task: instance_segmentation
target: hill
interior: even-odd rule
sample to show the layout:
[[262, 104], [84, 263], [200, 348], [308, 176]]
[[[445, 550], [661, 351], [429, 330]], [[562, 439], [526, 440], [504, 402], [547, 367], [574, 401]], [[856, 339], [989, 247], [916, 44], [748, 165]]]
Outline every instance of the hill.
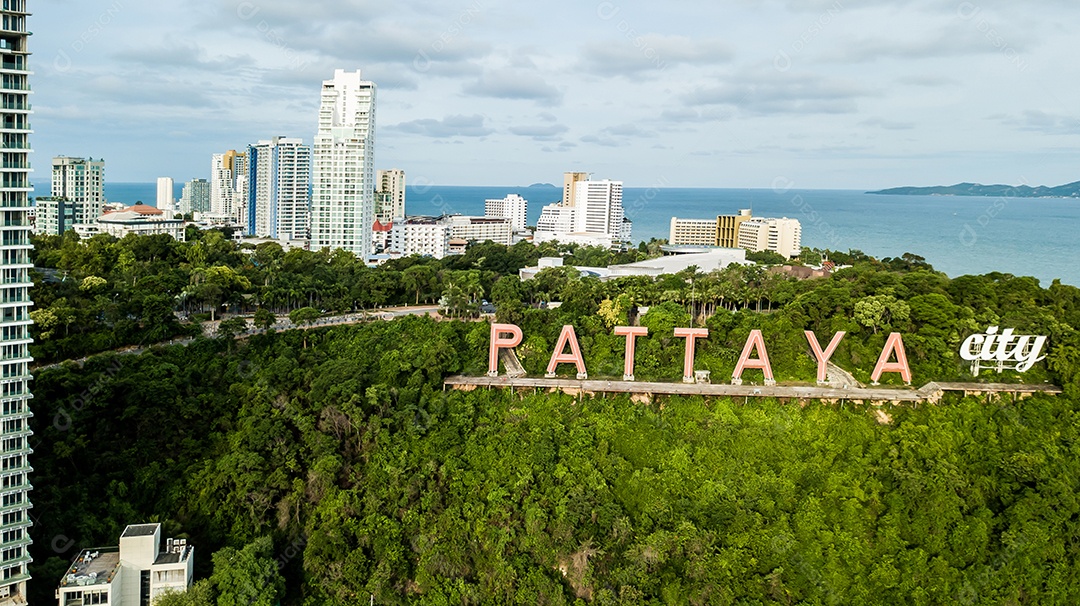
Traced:
[[921, 195], [954, 196], [998, 197], [1015, 198], [1043, 198], [1047, 197], [1066, 198], [1073, 198], [1080, 197], [1080, 181], [1054, 187], [1040, 186], [1033, 187], [1025, 185], [1016, 186], [999, 184], [991, 185], [986, 185], [974, 183], [962, 183], [949, 186], [915, 187], [900, 187], [868, 192], [868, 194], [885, 195]]

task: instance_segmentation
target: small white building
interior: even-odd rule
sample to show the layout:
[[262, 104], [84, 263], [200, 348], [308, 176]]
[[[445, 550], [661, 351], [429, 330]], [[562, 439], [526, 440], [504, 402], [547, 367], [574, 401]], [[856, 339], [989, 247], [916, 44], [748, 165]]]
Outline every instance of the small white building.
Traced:
[[117, 210], [109, 211], [97, 218], [96, 222], [85, 224], [77, 224], [73, 227], [80, 237], [86, 239], [101, 233], [106, 233], [122, 239], [129, 234], [144, 235], [154, 235], [165, 234], [180, 242], [185, 240], [184, 220], [175, 219], [161, 210], [151, 206], [138, 203], [135, 205]]
[[512, 219], [508, 218], [483, 217], [452, 215], [440, 219], [449, 226], [449, 236], [451, 240], [463, 240], [467, 242], [481, 242], [490, 241], [508, 246], [513, 243], [514, 229]]
[[440, 259], [446, 256], [449, 244], [449, 226], [439, 218], [433, 217], [411, 217], [394, 222], [391, 229], [390, 248], [387, 252], [392, 255], [397, 254], [403, 256], [420, 255]]
[[80, 606], [98, 604], [107, 604], [113, 606], [138, 606], [151, 603], [164, 593], [171, 591], [185, 591], [192, 584], [194, 548], [183, 539], [166, 539], [163, 547], [161, 537], [161, 524], [128, 525], [121, 535], [119, 547], [84, 549], [62, 578], [55, 595], [59, 606]]

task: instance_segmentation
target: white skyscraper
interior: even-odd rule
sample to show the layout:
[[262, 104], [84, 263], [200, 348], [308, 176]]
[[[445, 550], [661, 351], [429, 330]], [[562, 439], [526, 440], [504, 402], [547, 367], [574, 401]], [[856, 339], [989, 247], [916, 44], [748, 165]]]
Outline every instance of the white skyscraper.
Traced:
[[261, 141], [249, 147], [247, 157], [249, 164], [250, 184], [247, 233], [259, 237], [298, 239], [307, 238], [310, 222], [311, 147], [303, 144], [303, 139], [276, 137], [268, 141]]
[[512, 223], [512, 229], [515, 231], [524, 231], [527, 226], [527, 200], [517, 194], [510, 194], [502, 199], [489, 199], [485, 201], [485, 216], [495, 218], [504, 218], [511, 219]]
[[567, 206], [566, 201], [545, 206], [538, 221], [535, 242], [539, 243], [552, 240], [568, 243], [572, 242], [580, 244], [609, 247], [618, 246], [631, 238], [631, 224], [626, 220], [622, 204], [622, 182], [606, 180], [598, 181], [573, 180], [566, 190], [574, 192], [573, 206]]
[[31, 398], [29, 365], [32, 361], [28, 348], [31, 343], [29, 310], [32, 304], [28, 290], [32, 287], [29, 271], [33, 266], [31, 259], [30, 225], [27, 216], [32, 188], [29, 179], [30, 123], [27, 9], [25, 0], [6, 0], [0, 12], [4, 26], [0, 32], [0, 54], [3, 70], [4, 102], [0, 112], [4, 125], [3, 143], [4, 161], [0, 171], [0, 206], [5, 218], [0, 230], [4, 246], [0, 264], [4, 278], [0, 306], [0, 344], [4, 351], [0, 381], [3, 400], [0, 433], [4, 448], [0, 452], [0, 471], [3, 477], [3, 532], [0, 538], [0, 606], [26, 604], [26, 584], [30, 577], [28, 571], [31, 521], [28, 512], [31, 507], [29, 496], [32, 487], [29, 480], [32, 433], [28, 424], [31, 414], [29, 403]]
[[170, 215], [175, 213], [174, 182], [171, 177], [159, 177], [157, 180], [157, 190], [156, 207], [161, 210]]
[[90, 223], [103, 213], [104, 201], [104, 176], [105, 164], [104, 160], [98, 160], [61, 156], [53, 158], [51, 193], [54, 198], [62, 198], [71, 204], [74, 210], [73, 219], [74, 223]]
[[391, 169], [389, 170], [377, 170], [376, 175], [376, 215], [380, 221], [389, 222], [406, 216], [405, 205], [406, 184], [404, 171], [400, 169]]
[[311, 249], [318, 250], [323, 248], [344, 249], [361, 256], [372, 253], [372, 228], [375, 221], [374, 204], [375, 180], [374, 162], [376, 87], [374, 83], [362, 80], [360, 71], [348, 72], [339, 69], [332, 80], [323, 81], [318, 127], [313, 148], [313, 183], [311, 229]]

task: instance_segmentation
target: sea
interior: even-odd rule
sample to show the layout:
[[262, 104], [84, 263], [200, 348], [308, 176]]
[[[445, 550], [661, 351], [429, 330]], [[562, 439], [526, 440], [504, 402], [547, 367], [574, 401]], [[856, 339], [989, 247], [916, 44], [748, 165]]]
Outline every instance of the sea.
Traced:
[[[1080, 200], [1068, 198], [1012, 198], [876, 195], [854, 190], [804, 190], [697, 188], [643, 188], [625, 187], [622, 199], [626, 215], [633, 223], [634, 242], [668, 237], [671, 218], [711, 218], [749, 207], [755, 216], [796, 218], [802, 222], [802, 241], [805, 246], [842, 251], [859, 250], [878, 258], [896, 257], [909, 252], [920, 256], [951, 277], [998, 272], [1038, 278], [1044, 287], [1056, 280], [1080, 287], [1080, 244], [1074, 231], [1080, 224]], [[534, 226], [543, 206], [561, 200], [561, 188], [552, 185], [471, 187], [426, 185], [406, 187], [406, 208], [409, 215], [483, 214], [485, 201], [516, 192], [529, 201], [528, 220]], [[156, 188], [154, 183], [107, 183], [106, 198], [114, 202], [155, 204]], [[175, 197], [179, 197], [182, 185], [177, 184]]]

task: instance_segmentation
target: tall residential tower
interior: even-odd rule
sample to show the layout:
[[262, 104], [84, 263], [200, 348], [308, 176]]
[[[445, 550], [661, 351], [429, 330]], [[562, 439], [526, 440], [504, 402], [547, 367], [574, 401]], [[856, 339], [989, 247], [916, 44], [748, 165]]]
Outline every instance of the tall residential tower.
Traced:
[[3, 132], [1, 136], [3, 161], [0, 167], [0, 211], [5, 219], [0, 224], [0, 275], [2, 279], [0, 305], [0, 347], [2, 351], [0, 382], [0, 437], [4, 446], [0, 451], [0, 483], [2, 487], [0, 551], [0, 606], [26, 604], [26, 583], [29, 578], [27, 567], [31, 560], [28, 550], [30, 543], [29, 492], [32, 488], [28, 480], [31, 431], [28, 427], [30, 391], [29, 355], [28, 347], [31, 342], [29, 311], [32, 303], [29, 297], [31, 259], [30, 226], [27, 218], [31, 188], [29, 180], [29, 90], [27, 13], [25, 0], [5, 0], [0, 11], [3, 26], [0, 30], [0, 62]]
[[373, 82], [361, 80], [361, 71], [349, 72], [338, 69], [333, 79], [323, 81], [318, 127], [313, 148], [313, 181], [311, 231], [311, 249], [318, 250], [323, 248], [344, 249], [364, 258], [372, 252], [372, 229], [375, 219], [374, 193], [375, 189], [374, 155], [376, 87]]
[[275, 137], [249, 146], [247, 157], [249, 165], [247, 234], [259, 237], [294, 239], [307, 239], [310, 222], [311, 148], [296, 138]]

